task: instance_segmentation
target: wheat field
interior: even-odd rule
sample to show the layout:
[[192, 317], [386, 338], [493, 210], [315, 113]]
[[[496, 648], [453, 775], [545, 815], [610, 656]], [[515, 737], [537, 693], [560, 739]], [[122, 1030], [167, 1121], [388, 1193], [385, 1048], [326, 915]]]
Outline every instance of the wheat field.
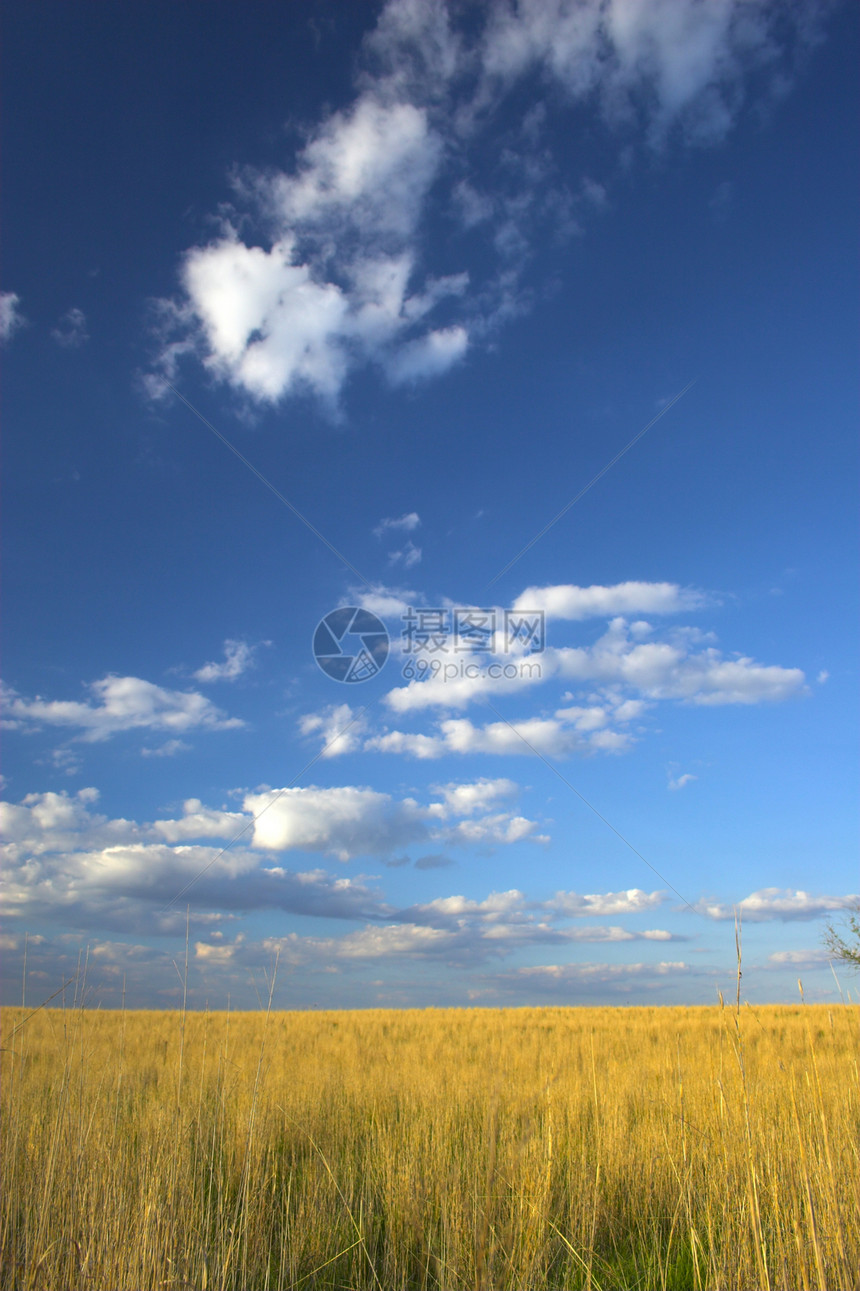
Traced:
[[131, 1290], [158, 1288], [621, 1288], [857, 1288], [860, 1253], [858, 1009], [800, 1005], [754, 1008], [569, 1008], [279, 1013], [106, 1012], [81, 1008], [3, 1012], [2, 1288]]

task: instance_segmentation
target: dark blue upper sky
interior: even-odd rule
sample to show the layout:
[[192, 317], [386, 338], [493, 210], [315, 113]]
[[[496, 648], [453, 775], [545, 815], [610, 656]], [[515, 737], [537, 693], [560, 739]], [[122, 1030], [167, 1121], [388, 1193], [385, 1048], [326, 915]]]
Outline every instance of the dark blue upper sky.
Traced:
[[[679, 0], [533, 0], [476, 6], [394, 0], [385, 5], [5, 4], [2, 271], [4, 348], [7, 936], [12, 949], [29, 933], [34, 995], [90, 944], [104, 1002], [125, 971], [139, 1003], [173, 1000], [170, 962], [190, 904], [198, 1001], [238, 1000], [278, 945], [293, 966], [282, 1004], [711, 1000], [731, 971], [733, 908], [742, 910], [754, 997], [785, 997], [800, 969], [822, 996], [836, 989], [819, 949], [820, 918], [836, 917], [856, 892], [856, 663], [857, 11], [853, 5]], [[544, 613], [546, 650], [528, 660], [499, 636], [479, 655], [438, 640], [438, 674], [405, 672], [403, 615], [455, 608]], [[334, 683], [312, 659], [314, 626], [336, 605], [365, 606], [383, 618], [393, 645], [383, 671], [361, 684]], [[494, 577], [691, 380], [685, 395], [496, 582]], [[319, 531], [315, 535], [212, 432], [204, 417]]]

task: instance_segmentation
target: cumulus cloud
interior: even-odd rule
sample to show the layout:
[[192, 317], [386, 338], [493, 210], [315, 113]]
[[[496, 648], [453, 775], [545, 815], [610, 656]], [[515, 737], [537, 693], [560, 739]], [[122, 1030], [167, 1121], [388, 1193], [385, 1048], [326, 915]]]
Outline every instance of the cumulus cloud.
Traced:
[[333, 788], [293, 788], [246, 795], [244, 805], [255, 817], [253, 843], [264, 850], [283, 851], [297, 849], [334, 856], [343, 861], [359, 855], [387, 854], [428, 837], [426, 811], [413, 799], [395, 800], [389, 795], [367, 788], [345, 786]]
[[640, 889], [629, 889], [624, 891], [598, 894], [581, 894], [571, 891], [559, 891], [551, 900], [548, 906], [572, 917], [582, 917], [590, 915], [603, 916], [642, 912], [653, 909], [662, 904], [666, 898], [666, 894], [659, 891], [647, 893]]
[[[224, 660], [220, 662], [209, 662], [193, 673], [194, 679], [202, 683], [209, 683], [221, 681], [235, 681], [254, 665], [256, 652], [260, 646], [252, 646], [244, 641], [227, 639], [224, 644]], [[263, 642], [264, 646], [271, 642]]]
[[28, 794], [18, 803], [0, 802], [0, 832], [4, 840], [7, 858], [14, 863], [47, 853], [109, 846], [138, 840], [141, 832], [135, 823], [123, 819], [111, 820], [93, 811], [100, 795], [94, 787], [87, 787], [74, 794], [50, 792]]
[[[269, 909], [347, 919], [386, 918], [389, 909], [362, 879], [337, 878], [320, 869], [291, 871], [271, 862], [271, 856], [245, 845], [251, 838], [252, 819], [246, 807], [242, 812], [208, 808], [198, 799], [187, 799], [178, 818], [144, 822], [108, 818], [95, 810], [99, 793], [90, 787], [74, 795], [52, 793], [27, 795], [19, 804], [0, 802], [0, 827], [4, 840], [3, 908], [8, 918], [60, 920], [66, 927], [140, 929], [162, 933], [179, 932], [185, 915], [166, 907], [186, 885], [193, 885], [196, 922], [227, 919], [229, 912]], [[226, 846], [241, 839], [242, 846]]]
[[20, 309], [21, 301], [17, 293], [13, 292], [1, 292], [0, 297], [0, 343], [5, 343], [24, 325], [26, 321]]
[[[643, 722], [662, 702], [708, 707], [781, 703], [809, 693], [802, 669], [762, 663], [738, 651], [728, 655], [717, 647], [714, 634], [693, 626], [670, 623], [659, 629], [647, 620], [614, 616], [591, 644], [566, 644], [564, 638], [584, 631], [570, 626], [623, 606], [632, 613], [674, 615], [713, 604], [704, 593], [673, 584], [630, 581], [610, 586], [580, 587], [568, 584], [527, 588], [510, 607], [456, 607], [444, 596], [433, 614], [450, 616], [441, 626], [446, 648], [434, 655], [400, 651], [393, 620], [416, 622], [415, 600], [406, 591], [379, 586], [355, 594], [354, 600], [391, 623], [393, 659], [406, 660], [401, 683], [389, 690], [382, 701], [397, 723], [362, 721], [362, 728], [334, 745], [326, 756], [358, 749], [430, 760], [453, 754], [523, 755], [531, 750], [548, 758], [578, 754], [621, 754], [632, 748], [646, 730]], [[497, 696], [531, 702], [527, 716], [481, 722], [450, 713]], [[474, 614], [489, 625], [478, 649], [466, 653], [453, 649], [452, 621], [462, 622], [464, 614]], [[326, 714], [311, 714], [301, 720], [303, 733], [319, 733], [325, 745], [333, 733]], [[668, 788], [678, 792], [697, 778], [691, 773], [677, 774], [674, 765], [668, 772]], [[512, 631], [511, 624], [535, 625], [542, 614], [545, 628], [529, 639]], [[432, 722], [421, 729], [404, 729], [409, 720], [420, 720], [428, 710], [435, 710]], [[418, 599], [418, 610], [427, 613], [422, 597]], [[547, 690], [551, 696], [535, 711]]]
[[[412, 798], [394, 799], [391, 795], [360, 786], [341, 786], [333, 788], [292, 788], [245, 795], [244, 808], [255, 818], [253, 846], [267, 850], [285, 851], [296, 849], [333, 856], [344, 862], [358, 856], [386, 857], [403, 850], [413, 843], [433, 840], [450, 844], [511, 844], [530, 838], [545, 842], [535, 822], [509, 811], [485, 811], [493, 796], [485, 795], [483, 811], [476, 805], [455, 814], [450, 799], [451, 785], [444, 791], [442, 801], [422, 804]], [[487, 781], [478, 786], [462, 786], [467, 801], [471, 791], [486, 792]], [[468, 815], [466, 820], [453, 819], [454, 814]]]
[[[268, 943], [284, 947], [291, 962], [318, 965], [339, 960], [436, 957], [452, 963], [478, 962], [530, 946], [677, 940], [667, 929], [636, 930], [594, 920], [650, 913], [665, 897], [636, 890], [582, 895], [565, 891], [543, 900], [533, 900], [517, 889], [491, 893], [482, 899], [453, 894], [403, 909], [392, 908], [366, 877], [337, 877], [320, 868], [287, 869], [273, 853], [294, 850], [336, 856], [340, 860], [370, 852], [378, 856], [407, 839], [510, 842], [532, 835], [515, 816], [505, 817], [497, 808], [517, 792], [510, 780], [441, 785], [425, 805], [351, 786], [287, 791], [274, 800], [272, 791], [245, 795], [241, 809], [208, 806], [195, 797], [184, 801], [180, 814], [148, 822], [112, 819], [98, 812], [98, 792], [30, 794], [19, 803], [0, 803], [0, 828], [4, 837], [3, 907], [7, 920], [59, 922], [65, 927], [176, 935], [182, 932], [185, 917], [177, 896], [193, 886], [192, 923], [204, 934], [197, 954], [211, 965], [252, 964], [261, 951], [239, 937], [226, 944], [221, 926], [254, 910], [280, 910], [291, 914], [359, 922], [365, 926], [342, 937], [290, 937]], [[424, 852], [415, 865], [425, 871], [446, 869], [453, 862], [444, 850]]]
[[88, 685], [91, 698], [85, 701], [46, 700], [38, 696], [29, 700], [11, 689], [5, 692], [6, 726], [32, 732], [47, 726], [78, 728], [81, 733], [77, 738], [87, 742], [103, 741], [121, 732], [138, 729], [182, 733], [195, 729], [218, 730], [234, 729], [245, 725], [240, 719], [228, 717], [198, 692], [169, 690], [139, 678], [109, 675]]
[[611, 586], [593, 585], [586, 587], [570, 584], [528, 587], [514, 600], [512, 608], [522, 613], [537, 611], [545, 613], [547, 619], [578, 621], [594, 618], [611, 618], [619, 615], [642, 614], [674, 614], [695, 609], [707, 603], [707, 599], [702, 592], [667, 582], [652, 583], [637, 581], [629, 581]]
[[351, 589], [350, 602], [375, 614], [383, 619], [401, 619], [409, 610], [415, 599], [411, 593], [405, 589], [392, 588], [381, 584], [376, 584], [368, 588]]
[[[594, 743], [595, 735], [583, 736], [559, 719], [526, 718], [511, 724], [505, 721], [490, 722], [483, 725], [475, 725], [466, 717], [440, 721], [435, 735], [390, 731], [366, 739], [365, 746], [368, 750], [388, 753], [407, 754], [423, 759], [440, 757], [448, 753], [467, 754], [518, 755], [528, 754], [530, 749], [545, 756], [564, 757], [576, 750], [585, 750]], [[624, 747], [624, 736], [614, 735], [620, 749]]]
[[[397, 383], [439, 374], [463, 357], [469, 339], [462, 328], [424, 328], [421, 319], [447, 297], [461, 295], [468, 281], [463, 273], [425, 281], [418, 291], [410, 289], [416, 260], [415, 236], [422, 203], [439, 165], [442, 147], [424, 108], [405, 102], [386, 102], [367, 92], [349, 109], [325, 120], [304, 147], [291, 174], [249, 177], [247, 191], [267, 224], [277, 232], [270, 246], [247, 245], [231, 225], [209, 245], [191, 249], [184, 258], [182, 302], [163, 305], [162, 320], [188, 336], [210, 371], [259, 402], [275, 402], [288, 393], [311, 391], [333, 410], [348, 371], [358, 363], [374, 361]], [[177, 352], [169, 342], [162, 354], [165, 372], [173, 373]]]
[[434, 791], [442, 800], [438, 806], [439, 814], [468, 817], [494, 809], [501, 801], [509, 800], [518, 793], [518, 785], [510, 779], [498, 778], [492, 779], [483, 777], [477, 781], [470, 783], [453, 782], [436, 787]]
[[850, 894], [843, 896], [816, 895], [800, 890], [771, 887], [758, 890], [733, 905], [715, 901], [701, 900], [694, 907], [699, 913], [716, 920], [730, 920], [737, 915], [745, 922], [812, 920], [833, 912], [854, 908], [860, 901], [860, 894]]
[[[443, 669], [390, 691], [384, 700], [389, 708], [400, 714], [433, 707], [461, 708], [485, 696], [531, 689], [552, 680], [589, 686], [621, 687], [646, 700], [675, 700], [705, 706], [778, 702], [803, 692], [806, 678], [800, 669], [760, 664], [749, 656], [726, 657], [714, 646], [696, 649], [697, 635], [678, 631], [663, 640], [641, 640], [650, 630], [649, 625], [616, 617], [593, 646], [548, 646], [541, 654], [518, 660], [513, 674], [510, 667], [459, 669], [450, 678]], [[513, 665], [513, 658], [499, 655], [493, 663]], [[556, 723], [565, 721], [564, 710], [557, 710]], [[573, 720], [576, 725], [582, 710], [577, 707]]]
[[210, 838], [221, 839], [234, 837], [241, 828], [248, 823], [245, 813], [206, 809], [200, 800], [191, 798], [183, 802], [183, 814], [181, 818], [157, 820], [151, 826], [152, 833], [168, 842], [173, 843]]
[[[190, 248], [184, 257], [179, 296], [159, 305], [162, 334], [160, 372], [149, 379], [151, 393], [163, 393], [184, 356], [195, 355], [213, 375], [260, 404], [308, 391], [334, 411], [350, 372], [369, 362], [395, 384], [436, 377], [463, 360], [469, 349], [527, 306], [525, 272], [537, 244], [577, 233], [607, 205], [608, 176], [563, 172], [553, 152], [555, 129], [569, 130], [572, 108], [588, 106], [598, 127], [615, 140], [618, 156], [635, 146], [665, 148], [673, 138], [694, 146], [722, 140], [742, 111], [753, 76], [758, 96], [785, 91], [798, 53], [813, 37], [817, 9], [811, 1], [787, 7], [765, 0], [505, 0], [466, 15], [439, 0], [389, 0], [362, 46], [352, 101], [309, 126], [296, 153], [281, 170], [236, 172], [234, 209], [209, 243]], [[487, 261], [474, 281], [463, 269], [470, 231], [481, 226]], [[512, 131], [503, 110], [515, 92], [530, 106]], [[444, 239], [433, 240], [440, 212], [446, 222]], [[499, 158], [489, 170], [474, 163], [477, 156]], [[444, 272], [429, 270], [437, 258]]]
[[52, 329], [51, 335], [56, 342], [65, 348], [77, 348], [86, 343], [89, 339], [86, 316], [80, 308], [71, 307], [62, 317], [56, 327]]

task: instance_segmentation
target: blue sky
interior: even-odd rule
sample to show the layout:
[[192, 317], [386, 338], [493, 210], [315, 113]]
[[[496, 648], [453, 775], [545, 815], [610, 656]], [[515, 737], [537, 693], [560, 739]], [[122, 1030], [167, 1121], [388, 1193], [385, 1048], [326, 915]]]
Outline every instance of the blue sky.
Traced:
[[[386, 5], [10, 6], [6, 10], [3, 291], [5, 468], [4, 998], [20, 999], [26, 938], [28, 1002], [48, 996], [85, 956], [94, 1001], [175, 1005], [188, 919], [190, 1002], [253, 1007], [276, 955], [281, 1007], [711, 1002], [734, 986], [734, 910], [741, 912], [747, 998], [769, 1000], [839, 997], [820, 943], [821, 924], [856, 902], [856, 589], [857, 11], [852, 5], [726, 0], [527, 0], [478, 5], [391, 0]], [[376, 613], [390, 637], [385, 667], [360, 683], [332, 681], [312, 655], [316, 624], [339, 606]], [[456, 613], [494, 632], [479, 643], [453, 632]], [[541, 623], [542, 638], [505, 640], [505, 622]], [[550, 522], [652, 421], [650, 429], [551, 526]]]

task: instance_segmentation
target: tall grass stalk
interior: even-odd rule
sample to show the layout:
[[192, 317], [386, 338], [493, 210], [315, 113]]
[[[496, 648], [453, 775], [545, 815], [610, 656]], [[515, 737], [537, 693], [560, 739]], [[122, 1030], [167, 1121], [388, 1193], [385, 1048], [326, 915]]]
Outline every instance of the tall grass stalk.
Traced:
[[852, 1005], [690, 1008], [376, 1011], [284, 1014], [273, 1011], [274, 972], [262, 1013], [93, 1011], [82, 978], [71, 1007], [3, 1011], [2, 1108], [6, 1148], [0, 1170], [0, 1291], [279, 1288], [457, 1289], [542, 1287], [583, 1289], [859, 1288], [860, 1247], [858, 1009]]

